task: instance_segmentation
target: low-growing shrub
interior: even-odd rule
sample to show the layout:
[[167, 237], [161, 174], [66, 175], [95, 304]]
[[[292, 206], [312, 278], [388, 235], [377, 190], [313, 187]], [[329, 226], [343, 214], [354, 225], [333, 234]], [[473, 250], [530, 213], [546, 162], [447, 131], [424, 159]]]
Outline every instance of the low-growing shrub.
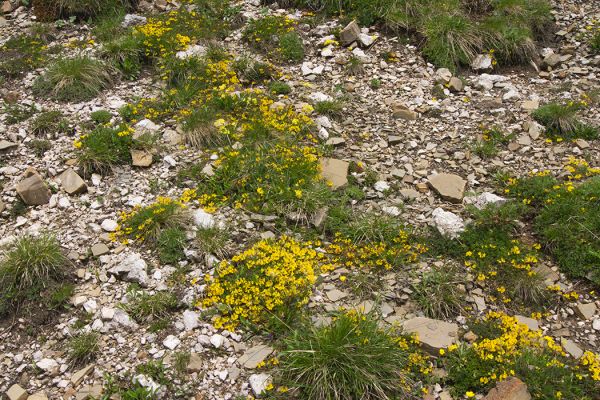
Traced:
[[287, 84], [283, 82], [279, 81], [274, 81], [270, 83], [269, 87], [269, 91], [274, 94], [279, 95], [286, 95], [290, 93], [291, 93], [291, 87]]
[[109, 123], [112, 119], [112, 115], [109, 111], [105, 110], [98, 110], [91, 113], [90, 117], [95, 124], [100, 125], [104, 125]]
[[58, 101], [67, 102], [73, 102], [88, 101], [94, 98], [102, 91], [112, 85], [114, 80], [112, 74], [112, 68], [104, 63], [88, 56], [78, 56], [71, 58], [65, 58], [58, 61], [51, 65], [47, 71], [34, 82], [33, 89], [35, 94], [42, 96], [48, 96]]
[[17, 124], [17, 123], [25, 121], [33, 116], [37, 110], [36, 106], [34, 104], [22, 103], [24, 104], [12, 103], [5, 103], [3, 109], [4, 114], [5, 116], [4, 121], [9, 125]]
[[326, 115], [332, 117], [342, 117], [344, 104], [342, 100], [337, 99], [335, 100], [327, 100], [316, 102], [314, 106], [315, 111], [320, 114]]
[[300, 243], [288, 237], [283, 237], [276, 241], [265, 240], [257, 243], [249, 249], [219, 264], [213, 276], [207, 277], [207, 286], [202, 304], [203, 308], [215, 307], [216, 316], [213, 325], [218, 328], [223, 328], [233, 331], [241, 324], [273, 330], [282, 325], [281, 322], [290, 322], [308, 301], [319, 270], [319, 261], [324, 256], [310, 247], [310, 244]]
[[230, 234], [228, 230], [224, 228], [215, 225], [212, 227], [200, 227], [196, 234], [196, 242], [200, 251], [206, 254], [211, 254], [221, 259], [229, 253], [226, 246], [230, 238]]
[[47, 140], [43, 140], [35, 139], [28, 143], [29, 147], [33, 149], [34, 153], [39, 157], [42, 157], [46, 152], [52, 148], [51, 142]]
[[85, 18], [94, 17], [104, 13], [114, 13], [119, 10], [131, 7], [137, 4], [137, 0], [33, 0], [33, 10], [38, 20], [46, 22], [54, 21], [60, 18], [74, 17]]
[[46, 44], [39, 36], [19, 35], [9, 38], [0, 48], [0, 77], [10, 78], [14, 78], [31, 71], [42, 66], [45, 59]]
[[383, 328], [373, 314], [363, 314], [353, 311], [337, 313], [330, 325], [318, 327], [306, 324], [295, 330], [284, 339], [283, 351], [278, 355], [283, 384], [289, 387], [297, 388], [301, 398], [311, 400], [344, 399], [362, 399], [367, 400], [401, 398], [411, 398], [415, 394], [414, 371], [428, 366], [416, 349], [410, 338], [399, 336], [389, 329]]

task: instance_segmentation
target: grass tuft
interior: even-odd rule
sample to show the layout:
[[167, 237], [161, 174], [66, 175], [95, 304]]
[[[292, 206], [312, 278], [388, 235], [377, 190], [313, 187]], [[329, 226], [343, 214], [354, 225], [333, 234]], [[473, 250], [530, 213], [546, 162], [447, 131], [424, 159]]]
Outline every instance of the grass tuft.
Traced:
[[82, 333], [71, 338], [68, 343], [68, 359], [71, 364], [76, 365], [82, 365], [90, 362], [94, 360], [99, 352], [100, 348], [99, 343], [99, 334], [92, 332], [88, 333]]
[[65, 102], [76, 102], [89, 101], [96, 97], [99, 93], [113, 84], [112, 68], [104, 63], [88, 56], [76, 56], [76, 57], [62, 59], [51, 65], [47, 71], [34, 82], [33, 89], [35, 94], [50, 97], [58, 101]]

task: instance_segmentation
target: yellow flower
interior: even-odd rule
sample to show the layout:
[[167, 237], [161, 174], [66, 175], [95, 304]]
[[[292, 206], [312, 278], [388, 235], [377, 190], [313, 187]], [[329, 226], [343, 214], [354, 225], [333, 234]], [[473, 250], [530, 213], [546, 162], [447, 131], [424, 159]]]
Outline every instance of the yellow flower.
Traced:
[[475, 393], [471, 391], [467, 391], [465, 394], [465, 395], [467, 398], [471, 398], [475, 397]]

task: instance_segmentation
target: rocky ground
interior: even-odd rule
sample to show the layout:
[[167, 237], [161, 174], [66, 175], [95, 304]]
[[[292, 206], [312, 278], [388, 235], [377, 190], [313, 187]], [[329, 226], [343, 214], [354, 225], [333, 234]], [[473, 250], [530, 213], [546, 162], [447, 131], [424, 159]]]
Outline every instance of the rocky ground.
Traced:
[[[358, 206], [361, 210], [391, 215], [419, 229], [433, 226], [450, 235], [469, 221], [464, 199], [487, 193], [483, 198], [498, 201], [489, 192], [502, 196], [494, 176], [499, 171], [518, 176], [546, 169], [558, 174], [571, 157], [587, 159], [592, 166], [600, 166], [600, 140], [548, 141], [541, 126], [530, 118], [531, 111], [550, 101], [577, 101], [582, 94], [600, 90], [600, 56], [592, 54], [582, 36], [594, 19], [600, 19], [599, 2], [569, 0], [554, 3], [557, 31], [541, 51], [543, 63], [488, 71], [463, 70], [457, 77], [428, 63], [413, 44], [362, 26], [364, 44], [354, 45], [352, 53], [362, 61], [362, 71], [352, 76], [343, 62], [350, 52], [346, 47], [324, 47], [322, 43], [339, 23], [335, 18], [313, 26], [301, 23], [299, 27], [308, 54], [302, 64], [281, 66], [284, 79], [294, 90], [288, 99], [297, 104], [344, 96], [340, 117], [317, 117], [319, 137], [333, 146], [323, 174], [340, 186], [347, 184], [348, 162], [360, 162], [375, 173], [372, 177], [351, 171], [366, 196]], [[147, 167], [119, 166], [111, 174], [83, 176], [73, 161], [73, 139], [81, 132], [55, 138], [41, 157], [27, 144], [34, 139], [27, 121], [9, 125], [0, 114], [0, 241], [4, 246], [23, 233], [54, 232], [72, 262], [76, 288], [68, 309], [49, 316], [42, 312], [11, 317], [0, 322], [0, 391], [10, 399], [99, 398], [108, 376], [123, 377], [148, 360], [162, 360], [172, 366], [177, 352], [191, 352], [185, 375], [172, 382], [181, 392], [169, 391], [169, 398], [228, 399], [257, 394], [267, 372], [255, 369], [274, 350], [265, 338], [218, 330], [191, 304], [204, 288], [188, 284], [177, 287], [184, 306], [170, 315], [170, 327], [153, 333], [127, 315], [120, 305], [128, 302], [128, 288], [133, 280], [150, 293], [170, 289], [176, 266], [160, 264], [155, 254], [147, 249], [113, 242], [108, 235], [116, 229], [120, 212], [133, 206], [153, 202], [157, 195], [180, 196], [181, 190], [172, 184], [180, 167], [202, 157], [198, 150], [183, 146], [174, 125], [162, 124], [151, 126], [162, 135], [159, 157]], [[544, 318], [520, 317], [524, 322], [563, 343], [565, 350], [577, 359], [584, 350], [600, 350], [600, 301], [589, 285], [567, 279], [550, 258], [543, 258], [542, 267], [551, 283], [558, 283], [564, 292], [577, 291], [578, 297], [547, 308]], [[99, 108], [115, 112], [133, 98], [155, 96], [161, 86], [150, 73], [134, 81], [122, 81], [93, 100], [82, 103], [57, 103], [33, 96], [30, 86], [44, 68], [28, 72], [23, 78], [3, 83], [2, 98], [16, 98], [19, 104], [34, 104], [40, 109], [61, 109], [74, 127]], [[469, 315], [443, 321], [427, 320], [411, 298], [412, 286], [419, 273], [410, 276], [393, 273], [386, 275], [380, 311], [386, 321], [403, 323], [407, 332], [418, 332], [420, 340], [438, 350], [455, 342]], [[201, 214], [196, 218], [223, 221], [231, 228], [236, 253], [257, 238], [270, 238], [287, 232], [277, 218], [223, 207], [214, 214]], [[325, 274], [312, 295], [309, 307], [328, 311], [343, 305], [373, 307], [374, 298], [360, 298], [338, 279], [345, 273], [341, 269]], [[100, 333], [100, 353], [89, 365], [72, 368], [66, 359], [65, 341], [81, 329]], [[49, 198], [18, 216], [10, 211], [17, 205], [19, 186], [32, 168], [51, 189]], [[29, 28], [35, 21], [29, 9], [5, 1], [0, 22], [0, 44], [8, 37]], [[485, 160], [473, 152], [473, 142], [482, 135], [482, 126], [495, 126], [515, 136], [495, 155]], [[95, 54], [101, 45], [92, 42], [82, 50], [66, 46], [78, 40], [90, 40], [90, 29], [84, 24], [68, 24], [57, 32], [53, 44], [64, 46], [65, 52]], [[181, 265], [190, 267], [184, 281], [200, 278], [211, 269], [214, 259], [189, 248]], [[471, 285], [466, 297], [474, 316], [491, 310], [480, 290]], [[249, 53], [237, 29], [223, 43], [232, 54]], [[250, 19], [266, 10], [255, 1], [243, 1], [243, 14]], [[590, 105], [581, 116], [585, 122], [598, 125], [599, 105]], [[413, 269], [424, 272], [440, 260], [422, 258]], [[267, 12], [300, 18], [303, 13], [270, 7]], [[450, 398], [444, 387], [437, 386], [429, 396]], [[35, 178], [21, 192], [35, 192]], [[434, 88], [439, 82], [445, 84], [442, 94]], [[157, 1], [153, 13], [166, 6]], [[394, 54], [387, 62], [383, 54]]]

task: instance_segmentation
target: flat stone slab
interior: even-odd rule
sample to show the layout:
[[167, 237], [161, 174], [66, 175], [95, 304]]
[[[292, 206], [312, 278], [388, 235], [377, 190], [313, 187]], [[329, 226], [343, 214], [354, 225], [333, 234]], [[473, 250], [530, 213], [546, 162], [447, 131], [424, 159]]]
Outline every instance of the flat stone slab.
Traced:
[[248, 369], [252, 369], [257, 368], [258, 365], [266, 359], [269, 355], [273, 353], [273, 348], [266, 345], [257, 345], [247, 350], [242, 356], [238, 358], [237, 362], [241, 366]]
[[347, 177], [349, 168], [349, 163], [345, 161], [337, 159], [329, 158], [322, 158], [320, 161], [321, 169], [323, 178], [332, 183], [332, 189], [337, 189], [346, 185], [347, 185], [348, 181]]
[[428, 180], [429, 186], [445, 200], [456, 203], [460, 203], [463, 199], [467, 181], [457, 175], [453, 174], [442, 173], [435, 175], [429, 175]]
[[446, 348], [457, 341], [458, 337], [458, 324], [422, 317], [418, 317], [405, 321], [403, 324], [404, 332], [411, 334], [416, 334], [424, 349], [432, 354], [437, 355], [440, 349]]

